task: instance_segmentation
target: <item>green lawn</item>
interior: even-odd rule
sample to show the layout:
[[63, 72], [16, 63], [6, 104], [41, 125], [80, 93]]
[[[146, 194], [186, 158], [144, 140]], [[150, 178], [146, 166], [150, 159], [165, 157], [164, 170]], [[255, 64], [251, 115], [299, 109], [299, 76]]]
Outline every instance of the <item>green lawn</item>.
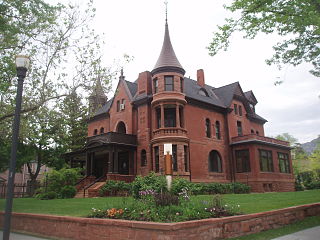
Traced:
[[[130, 202], [134, 200], [132, 198], [112, 197], [106, 198], [97, 198], [75, 199], [40, 200], [32, 198], [20, 198], [14, 199], [13, 208], [13, 212], [40, 213], [47, 214], [71, 216], [84, 216], [88, 215], [92, 208], [99, 208], [103, 209], [112, 207], [123, 208]], [[240, 205], [240, 210], [244, 213], [252, 213], [277, 209], [293, 206], [311, 203], [320, 202], [320, 190], [311, 190], [309, 191], [298, 192], [278, 193], [246, 194], [229, 194], [223, 195], [223, 199], [229, 204]], [[203, 195], [199, 196], [193, 196], [191, 201], [211, 201], [213, 196], [207, 195]], [[4, 209], [5, 201], [4, 199], [0, 199], [0, 209]]]
[[265, 231], [258, 233], [240, 237], [236, 238], [232, 238], [232, 240], [269, 240], [289, 234], [303, 230], [309, 228], [315, 227], [320, 225], [320, 216], [313, 216], [315, 217], [310, 217], [306, 218], [303, 220], [296, 223], [292, 224], [276, 229]]

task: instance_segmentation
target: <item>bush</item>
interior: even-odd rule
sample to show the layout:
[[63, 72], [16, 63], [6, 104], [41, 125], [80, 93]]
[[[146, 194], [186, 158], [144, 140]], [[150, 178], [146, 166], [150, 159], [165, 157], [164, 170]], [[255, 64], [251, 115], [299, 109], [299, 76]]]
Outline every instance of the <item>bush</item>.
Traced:
[[108, 180], [104, 186], [99, 190], [99, 195], [102, 196], [107, 196], [105, 195], [114, 196], [123, 195], [125, 192], [125, 196], [126, 195], [130, 194], [131, 190], [131, 184], [123, 181]]
[[178, 196], [173, 194], [174, 193], [166, 192], [161, 192], [163, 193], [158, 193], [154, 195], [154, 199], [156, 206], [163, 206], [178, 205], [179, 203], [179, 198]]
[[77, 191], [75, 187], [74, 186], [66, 185], [67, 186], [63, 186], [60, 191], [60, 198], [73, 198], [75, 195]]
[[233, 185], [233, 192], [236, 194], [250, 193], [251, 189], [251, 187], [245, 184], [240, 183], [236, 182], [231, 184]]
[[134, 198], [140, 198], [139, 192], [141, 191], [148, 190], [153, 190], [158, 193], [164, 192], [167, 191], [167, 187], [165, 177], [163, 176], [158, 176], [153, 172], [150, 173], [150, 174], [144, 177], [138, 175], [132, 183], [132, 193]]
[[177, 177], [179, 178], [174, 178], [172, 182], [171, 192], [176, 195], [177, 195], [182, 192], [183, 189], [185, 189], [189, 190], [192, 183], [187, 180], [183, 178], [181, 178]]
[[[50, 191], [50, 197], [59, 198], [69, 198], [73, 197], [76, 193], [76, 188], [75, 190], [74, 186], [80, 177], [80, 173], [81, 169], [77, 168], [62, 168], [64, 169], [57, 170], [53, 170], [47, 173], [45, 177], [44, 176], [43, 181], [45, 181], [44, 185], [46, 185], [46, 187], [39, 188], [40, 196], [44, 195], [44, 197], [40, 199], [53, 199], [51, 198], [46, 198], [47, 195]], [[52, 193], [53, 191], [55, 194], [54, 196]]]
[[57, 193], [52, 191], [48, 192], [40, 193], [36, 194], [36, 198], [43, 200], [48, 200], [57, 198]]

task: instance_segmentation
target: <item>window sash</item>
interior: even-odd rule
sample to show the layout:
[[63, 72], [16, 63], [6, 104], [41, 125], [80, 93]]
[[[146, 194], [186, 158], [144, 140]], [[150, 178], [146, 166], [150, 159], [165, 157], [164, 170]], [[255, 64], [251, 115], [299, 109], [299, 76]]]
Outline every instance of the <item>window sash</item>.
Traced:
[[165, 91], [174, 91], [174, 85], [173, 76], [165, 76]]
[[236, 159], [236, 169], [238, 173], [245, 172], [251, 172], [250, 162], [250, 158], [249, 151], [248, 149], [244, 150], [237, 150], [235, 151]]
[[267, 150], [259, 150], [260, 160], [260, 170], [263, 172], [274, 172], [273, 161], [272, 156], [272, 152]]

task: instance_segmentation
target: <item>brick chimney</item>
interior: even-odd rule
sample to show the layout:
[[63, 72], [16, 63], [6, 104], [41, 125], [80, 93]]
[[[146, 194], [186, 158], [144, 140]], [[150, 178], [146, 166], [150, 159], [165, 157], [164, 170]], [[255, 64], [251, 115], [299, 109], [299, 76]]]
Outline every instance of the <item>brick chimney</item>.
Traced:
[[145, 92], [145, 93], [150, 94], [152, 91], [151, 77], [151, 73], [148, 71], [144, 71], [146, 72], [139, 73], [138, 82], [137, 80], [138, 86], [138, 94], [141, 94]]
[[197, 82], [199, 86], [204, 87], [205, 85], [204, 73], [203, 69], [199, 69], [198, 71], [197, 69]]

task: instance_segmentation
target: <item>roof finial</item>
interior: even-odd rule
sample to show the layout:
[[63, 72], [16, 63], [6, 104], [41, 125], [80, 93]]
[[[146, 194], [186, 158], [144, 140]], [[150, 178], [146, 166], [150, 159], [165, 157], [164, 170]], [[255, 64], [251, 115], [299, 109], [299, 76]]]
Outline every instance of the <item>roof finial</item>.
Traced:
[[119, 80], [120, 78], [120, 80], [124, 80], [125, 78], [124, 74], [123, 76], [124, 70], [123, 72], [123, 67], [121, 67], [120, 74]]
[[167, 0], [163, 3], [165, 4], [165, 8], [166, 18], [165, 19], [167, 25], [167, 16], [168, 8], [167, 4], [168, 6], [168, 1]]

